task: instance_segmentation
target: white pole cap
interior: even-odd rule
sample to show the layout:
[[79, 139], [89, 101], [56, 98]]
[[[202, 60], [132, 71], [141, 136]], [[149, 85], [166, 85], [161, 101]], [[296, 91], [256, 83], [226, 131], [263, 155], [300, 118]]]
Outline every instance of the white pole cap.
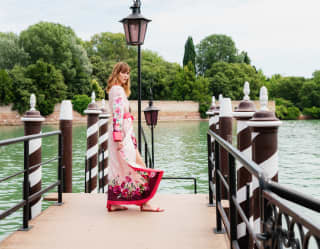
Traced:
[[69, 100], [63, 100], [61, 104], [60, 113], [60, 120], [73, 120], [72, 105], [71, 101]]
[[222, 98], [222, 101], [220, 103], [220, 117], [232, 117], [232, 108], [231, 99], [229, 98]]

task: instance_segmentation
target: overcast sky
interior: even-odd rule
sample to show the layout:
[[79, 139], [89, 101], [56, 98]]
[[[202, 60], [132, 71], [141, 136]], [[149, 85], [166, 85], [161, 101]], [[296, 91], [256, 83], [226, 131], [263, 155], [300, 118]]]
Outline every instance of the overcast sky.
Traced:
[[[262, 70], [268, 76], [279, 73], [286, 76], [298, 76], [311, 77], [313, 72], [320, 69], [320, 47], [319, 16], [320, 0], [182, 0], [142, 0], [142, 14], [146, 17], [152, 19], [147, 31], [146, 39], [143, 48], [147, 48], [156, 52], [166, 60], [172, 62], [182, 63], [185, 42], [188, 36], [192, 36], [195, 44], [211, 34], [224, 34], [232, 37], [238, 49], [247, 51], [253, 65]], [[50, 0], [1, 0], [0, 17], [0, 32], [11, 32], [19, 33], [27, 27], [40, 21], [57, 22], [71, 27], [81, 39], [89, 40], [92, 35], [102, 32], [123, 32], [123, 27], [118, 21], [130, 13], [129, 7], [133, 4], [131, 0]]]

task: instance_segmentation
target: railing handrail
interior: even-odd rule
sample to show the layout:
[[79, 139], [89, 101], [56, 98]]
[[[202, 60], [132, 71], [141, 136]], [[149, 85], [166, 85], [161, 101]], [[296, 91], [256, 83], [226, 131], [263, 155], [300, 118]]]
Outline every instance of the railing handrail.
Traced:
[[306, 195], [295, 190], [293, 190], [278, 183], [272, 181], [264, 176], [263, 172], [255, 162], [247, 158], [238, 150], [232, 146], [229, 142], [225, 140], [215, 133], [208, 129], [208, 134], [214, 137], [221, 146], [227, 151], [237, 160], [242, 163], [243, 166], [252, 174], [257, 177], [260, 185], [264, 189], [270, 190], [278, 195], [284, 199], [294, 202], [304, 207], [311, 209], [315, 211], [320, 212], [320, 201], [316, 199], [311, 196], [306, 196]]
[[[0, 141], [0, 147], [22, 142], [24, 143], [24, 169], [10, 176], [0, 179], [0, 183], [7, 180], [24, 173], [23, 188], [24, 193], [23, 198], [19, 203], [8, 209], [0, 213], [0, 220], [8, 216], [22, 207], [24, 208], [23, 215], [23, 226], [22, 230], [29, 230], [28, 225], [30, 206], [30, 202], [35, 199], [41, 196], [45, 193], [57, 186], [58, 186], [58, 204], [61, 205], [62, 203], [63, 176], [62, 169], [63, 171], [62, 161], [62, 157], [63, 153], [62, 148], [62, 135], [61, 130], [55, 131], [19, 137], [18, 138], [8, 139]], [[58, 156], [48, 160], [29, 167], [29, 145], [30, 147], [29, 140], [37, 139], [54, 135], [58, 135]], [[58, 164], [58, 180], [47, 187], [43, 189], [41, 189], [37, 192], [30, 195], [29, 190], [29, 175], [31, 170], [54, 161], [57, 160]]]
[[55, 131], [43, 133], [38, 134], [34, 135], [29, 135], [16, 138], [9, 139], [3, 140], [0, 141], [0, 147], [16, 143], [30, 140], [50, 136], [61, 134], [61, 132], [62, 131], [58, 130], [56, 131]]
[[[305, 240], [309, 240], [310, 236], [314, 236], [318, 244], [318, 248], [320, 248], [320, 231], [319, 227], [313, 220], [309, 218], [300, 210], [294, 210], [288, 205], [287, 201], [296, 204], [313, 211], [320, 212], [320, 201], [316, 199], [284, 186], [265, 177], [263, 172], [255, 162], [245, 157], [239, 150], [235, 148], [228, 142], [209, 129], [207, 133], [208, 149], [209, 194], [209, 200], [213, 193], [212, 174], [209, 172], [214, 168], [216, 175], [216, 196], [217, 218], [217, 231], [222, 232], [221, 221], [223, 222], [229, 237], [231, 248], [239, 248], [237, 233], [238, 226], [236, 217], [239, 215], [246, 226], [246, 230], [249, 234], [258, 248], [264, 248], [265, 243], [278, 243], [275, 237], [280, 240], [288, 241], [288, 244], [297, 242], [294, 237], [294, 227], [297, 222], [299, 228], [303, 227], [309, 230], [305, 237], [301, 238], [303, 244], [303, 248], [306, 248]], [[257, 178], [260, 189], [260, 193], [259, 201], [261, 205], [260, 209], [262, 229], [261, 233], [253, 230], [247, 213], [245, 213], [242, 206], [238, 202], [236, 180], [237, 182], [235, 160], [239, 161], [243, 167], [247, 169], [253, 176]], [[221, 172], [220, 158], [219, 154], [222, 147], [228, 154], [228, 165], [229, 171], [228, 176], [224, 176]], [[221, 194], [220, 185], [227, 189], [229, 202], [229, 218], [223, 207], [221, 201]], [[247, 195], [246, 212], [250, 209], [249, 199], [250, 183], [247, 187]], [[285, 217], [287, 224], [286, 230], [281, 230], [281, 217]], [[214, 151], [212, 149], [212, 136], [214, 139]], [[214, 152], [214, 162], [213, 161], [211, 152]], [[271, 212], [274, 208], [278, 208], [278, 211]], [[224, 177], [228, 177], [228, 182]]]

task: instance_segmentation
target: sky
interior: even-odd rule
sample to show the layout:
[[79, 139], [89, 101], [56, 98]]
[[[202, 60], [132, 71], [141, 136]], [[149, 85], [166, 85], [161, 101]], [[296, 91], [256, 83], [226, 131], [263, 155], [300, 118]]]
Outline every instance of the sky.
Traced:
[[[266, 76], [270, 77], [275, 74], [280, 74], [284, 76], [301, 76], [310, 78], [315, 70], [320, 70], [320, 34], [319, 29], [320, 17], [319, 13], [320, 5], [319, 0], [192, 0], [142, 0], [141, 13], [152, 21], [148, 26], [145, 42], [142, 48], [156, 52], [167, 61], [182, 64], [185, 43], [189, 35], [192, 37], [195, 44], [199, 44], [202, 39], [213, 34], [224, 34], [230, 36], [234, 41], [239, 52], [247, 51], [253, 65], [262, 70]], [[129, 8], [132, 4], [132, 0], [30, 0], [26, 1], [20, 0], [1, 0], [0, 17], [0, 32], [13, 32], [18, 34], [29, 26], [42, 21], [46, 21], [58, 23], [71, 27], [79, 37], [88, 41], [95, 34], [103, 32], [123, 33], [123, 25], [118, 21], [132, 13]]]

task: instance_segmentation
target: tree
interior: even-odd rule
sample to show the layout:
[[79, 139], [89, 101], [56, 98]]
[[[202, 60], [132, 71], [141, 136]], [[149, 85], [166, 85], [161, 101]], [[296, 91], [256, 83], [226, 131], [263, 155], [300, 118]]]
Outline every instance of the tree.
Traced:
[[96, 79], [92, 79], [91, 84], [91, 92], [93, 92], [94, 91], [96, 95], [96, 98], [99, 99], [104, 99], [105, 97], [105, 93], [103, 89], [101, 87]]
[[7, 71], [2, 69], [1, 71], [0, 69], [0, 105], [7, 105], [12, 102], [13, 97], [12, 90], [13, 92], [12, 85], [12, 80], [9, 76], [7, 72]]
[[250, 84], [250, 95], [251, 99], [257, 99], [259, 96], [260, 87], [264, 85], [265, 78], [261, 71], [256, 72], [256, 70], [251, 66], [244, 63], [234, 63], [218, 62], [213, 64], [211, 68], [206, 72], [205, 77], [209, 78], [210, 86], [209, 84], [210, 95], [213, 95], [217, 98], [219, 94], [223, 94], [223, 96], [229, 97], [234, 100], [239, 100], [243, 98], [243, 88], [244, 82], [248, 81]]
[[103, 32], [105, 33], [95, 34], [88, 43], [87, 41], [85, 45], [89, 57], [96, 56], [100, 56], [104, 61], [111, 60], [117, 62], [121, 61], [125, 61], [129, 58], [136, 57], [136, 49], [133, 47], [129, 47], [126, 42], [124, 34], [119, 33]]
[[183, 60], [183, 66], [189, 65], [187, 64], [190, 62], [191, 62], [194, 68], [194, 72], [196, 72], [195, 64], [196, 66], [195, 60], [196, 56], [195, 49], [192, 37], [190, 36], [189, 36], [185, 44], [185, 48]]
[[221, 35], [215, 34], [216, 35], [211, 35], [205, 38], [196, 46], [197, 54], [196, 59], [196, 63], [197, 69], [199, 74], [204, 75], [207, 69], [211, 67], [213, 63], [220, 61], [230, 63], [237, 62], [237, 50], [234, 42], [231, 37], [225, 35]]
[[[305, 82], [302, 87], [303, 88], [299, 89], [299, 95], [300, 101], [299, 106], [302, 108], [300, 109], [315, 107], [320, 107], [320, 84], [315, 82], [314, 80], [310, 80], [306, 82]], [[295, 92], [297, 91], [292, 91]]]
[[20, 47], [19, 42], [19, 38], [16, 34], [12, 33], [0, 33], [0, 69], [7, 69], [11, 70], [15, 64], [24, 66], [28, 64], [29, 57], [28, 53], [25, 52], [23, 48]]
[[82, 93], [88, 93], [90, 89], [90, 76], [92, 71], [92, 67], [85, 50], [82, 46], [82, 43], [71, 28], [59, 24], [46, 22], [41, 22], [31, 26], [20, 34], [20, 44], [30, 56], [31, 63], [35, 64], [40, 59], [52, 65], [57, 69], [61, 70], [64, 77], [64, 80], [68, 87], [68, 95], [69, 97], [75, 94]]

